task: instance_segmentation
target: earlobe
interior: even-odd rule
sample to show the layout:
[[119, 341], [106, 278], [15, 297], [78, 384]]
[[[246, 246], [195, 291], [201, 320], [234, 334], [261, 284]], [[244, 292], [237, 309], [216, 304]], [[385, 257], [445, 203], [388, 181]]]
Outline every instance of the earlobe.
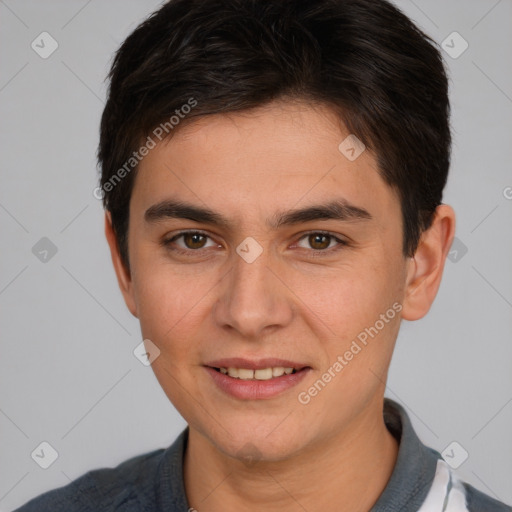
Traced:
[[106, 210], [105, 213], [105, 235], [110, 249], [112, 261], [120, 289], [122, 293], [126, 304], [130, 312], [136, 317], [138, 317], [136, 304], [132, 280], [130, 270], [125, 267], [120, 254], [116, 236], [112, 224], [110, 211]]
[[407, 277], [404, 294], [402, 318], [406, 320], [418, 320], [427, 314], [437, 294], [441, 281], [445, 262], [455, 234], [455, 213], [451, 207], [443, 204], [437, 207], [432, 225], [422, 235], [414, 257], [408, 262]]

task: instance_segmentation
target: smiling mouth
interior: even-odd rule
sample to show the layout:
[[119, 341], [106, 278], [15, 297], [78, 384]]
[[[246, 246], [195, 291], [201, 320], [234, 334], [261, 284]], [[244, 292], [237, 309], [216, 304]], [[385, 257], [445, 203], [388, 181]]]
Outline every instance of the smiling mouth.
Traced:
[[214, 367], [213, 369], [220, 373], [221, 373], [235, 379], [246, 380], [257, 380], [264, 381], [280, 377], [284, 375], [289, 375], [297, 373], [307, 368], [308, 367], [297, 369], [290, 367], [271, 367], [254, 370], [245, 368], [238, 368], [230, 367], [226, 368], [222, 367], [218, 368]]

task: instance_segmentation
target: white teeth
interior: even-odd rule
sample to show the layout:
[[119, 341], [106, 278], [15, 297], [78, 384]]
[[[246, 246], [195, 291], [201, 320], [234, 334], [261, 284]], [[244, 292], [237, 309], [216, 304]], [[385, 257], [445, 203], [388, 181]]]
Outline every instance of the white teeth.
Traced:
[[271, 379], [273, 375], [272, 368], [267, 368], [265, 369], [259, 369], [254, 371], [254, 378], [258, 380], [266, 380]]
[[238, 369], [230, 367], [230, 368], [227, 369], [227, 374], [231, 377], [238, 378]]
[[284, 367], [274, 367], [276, 368], [272, 368], [272, 376], [274, 377], [278, 377], [284, 374]]
[[253, 379], [254, 377], [254, 370], [250, 369], [245, 369], [241, 368], [239, 369], [238, 370], [238, 378], [245, 380]]
[[289, 368], [279, 367], [272, 367], [255, 370], [250, 369], [229, 367], [230, 368], [219, 368], [219, 370], [222, 374], [227, 375], [233, 378], [238, 378], [242, 380], [269, 380], [276, 377], [279, 377], [285, 374], [288, 375], [294, 373], [294, 368], [288, 367]]

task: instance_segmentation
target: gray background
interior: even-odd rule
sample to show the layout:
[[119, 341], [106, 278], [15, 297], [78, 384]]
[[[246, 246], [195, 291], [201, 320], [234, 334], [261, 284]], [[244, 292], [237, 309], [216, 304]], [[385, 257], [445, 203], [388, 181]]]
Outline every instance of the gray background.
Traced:
[[[165, 396], [150, 368], [142, 365], [131, 352], [141, 341], [138, 322], [128, 313], [118, 289], [103, 233], [103, 214], [100, 202], [91, 195], [97, 181], [95, 156], [99, 122], [105, 94], [104, 78], [113, 52], [134, 27], [160, 3], [153, 1], [76, 1], [0, 0], [0, 130], [2, 186], [0, 190], [1, 260], [0, 283], [1, 346], [0, 369], [0, 511], [11, 510], [39, 493], [63, 485], [90, 469], [115, 465], [136, 454], [169, 445], [186, 425]], [[508, 0], [400, 0], [397, 4], [439, 43], [456, 30], [470, 45], [456, 60], [444, 53], [450, 74], [454, 137], [453, 163], [444, 201], [453, 206], [457, 214], [457, 240], [436, 301], [427, 317], [415, 323], [403, 322], [391, 370], [387, 395], [405, 405], [423, 442], [441, 451], [456, 440], [470, 455], [456, 472], [465, 480], [489, 494], [512, 504], [512, 229], [512, 170], [512, 66], [512, 2]], [[59, 458], [46, 471], [35, 463], [30, 454], [44, 440], [58, 450]], [[42, 59], [30, 46], [42, 31], [48, 31], [60, 46], [48, 59]], [[58, 250], [43, 263], [31, 250], [43, 236], [51, 240]], [[456, 447], [452, 457], [461, 458], [461, 448]], [[459, 39], [451, 45], [460, 50]]]

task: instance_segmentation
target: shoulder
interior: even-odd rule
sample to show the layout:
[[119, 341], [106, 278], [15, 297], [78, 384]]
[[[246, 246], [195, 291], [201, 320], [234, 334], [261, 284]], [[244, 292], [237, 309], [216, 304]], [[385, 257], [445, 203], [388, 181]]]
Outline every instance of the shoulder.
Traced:
[[159, 466], [166, 450], [160, 449], [128, 459], [116, 467], [96, 469], [88, 472], [64, 486], [47, 492], [29, 501], [14, 512], [80, 512], [102, 510], [120, 510], [127, 512], [147, 510], [147, 502], [151, 502], [152, 488], [158, 480], [157, 475]]
[[458, 476], [442, 458], [438, 458], [436, 472], [428, 494], [418, 512], [430, 512], [434, 511], [455, 512], [512, 512], [512, 507], [508, 506], [501, 502], [483, 493], [467, 483], [460, 480]]
[[386, 399], [384, 405], [384, 417], [386, 426], [399, 443], [398, 457], [391, 477], [387, 486], [372, 512], [387, 512], [393, 510], [424, 512], [512, 512], [511, 507], [487, 495], [461, 480], [457, 474], [439, 452], [423, 444], [415, 433], [407, 413], [403, 407], [390, 399]]
[[462, 484], [465, 492], [467, 508], [469, 512], [512, 512], [512, 507], [505, 504], [483, 493], [466, 483]]

